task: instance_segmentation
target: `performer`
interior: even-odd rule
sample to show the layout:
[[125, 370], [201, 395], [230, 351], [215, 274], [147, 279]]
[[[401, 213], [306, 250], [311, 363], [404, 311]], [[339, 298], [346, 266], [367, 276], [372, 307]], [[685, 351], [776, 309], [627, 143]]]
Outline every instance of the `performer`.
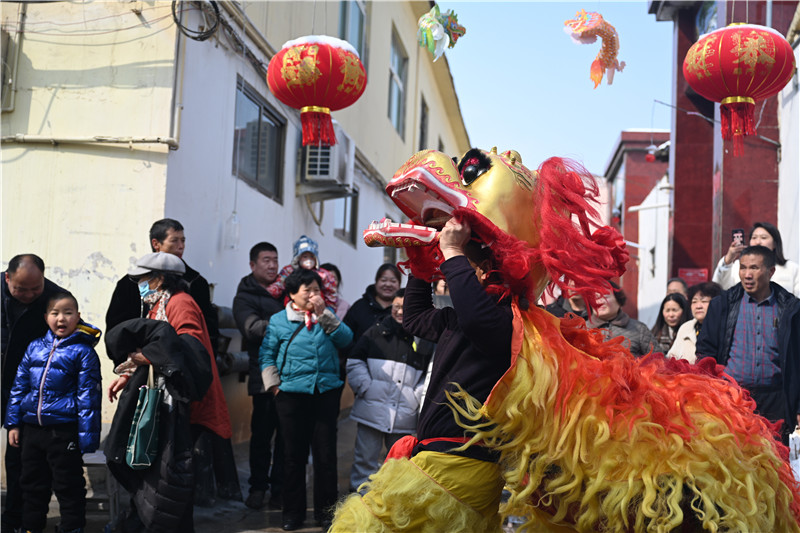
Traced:
[[[412, 459], [393, 459], [404, 453], [395, 447], [383, 467], [371, 477], [366, 495], [351, 495], [337, 510], [332, 531], [500, 531], [501, 522], [497, 504], [503, 481], [512, 493], [501, 513], [525, 516], [527, 529], [628, 530], [701, 530], [799, 531], [800, 501], [788, 462], [788, 450], [777, 441], [774, 427], [754, 412], [751, 398], [709, 358], [693, 366], [657, 354], [635, 359], [617, 338], [605, 342], [600, 332], [587, 330], [583, 319], [558, 319], [533, 304], [549, 282], [579, 294], [594, 309], [598, 293], [607, 292], [608, 278], [620, 276], [628, 256], [620, 235], [609, 228], [590, 230], [595, 214], [588, 201], [598, 192], [589, 173], [564, 159], [550, 158], [533, 173], [522, 165], [519, 153], [472, 150], [458, 162], [434, 150], [417, 153], [397, 172], [386, 191], [411, 220], [411, 224], [373, 223], [365, 233], [365, 242], [406, 247], [412, 272], [404, 323], [411, 332], [426, 331], [447, 350], [440, 360], [438, 347], [432, 383], [418, 426], [421, 443], [411, 445]], [[456, 309], [450, 314], [431, 310], [427, 284], [445, 275]], [[487, 257], [475, 256], [464, 242], [466, 232]], [[501, 296], [510, 297], [511, 318]]]

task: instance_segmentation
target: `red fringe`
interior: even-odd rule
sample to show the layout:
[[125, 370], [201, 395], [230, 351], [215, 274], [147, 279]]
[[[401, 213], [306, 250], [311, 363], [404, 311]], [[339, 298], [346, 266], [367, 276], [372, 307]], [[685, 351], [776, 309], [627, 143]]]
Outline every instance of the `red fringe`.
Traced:
[[329, 113], [314, 112], [308, 111], [301, 113], [301, 117], [303, 138], [303, 146], [310, 145], [332, 146], [336, 144], [336, 138], [331, 118]]
[[721, 132], [724, 140], [733, 140], [733, 155], [736, 156], [743, 154], [744, 147], [743, 139], [745, 135], [756, 135], [754, 116], [754, 103], [740, 102], [734, 102], [736, 103], [722, 104], [720, 108], [721, 118]]

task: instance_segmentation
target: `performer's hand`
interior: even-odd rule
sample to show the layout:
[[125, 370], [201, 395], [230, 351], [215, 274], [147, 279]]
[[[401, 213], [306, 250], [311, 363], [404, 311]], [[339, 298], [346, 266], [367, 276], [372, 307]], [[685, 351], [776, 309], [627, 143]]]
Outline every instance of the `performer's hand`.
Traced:
[[108, 399], [112, 404], [117, 398], [118, 392], [122, 390], [126, 385], [128, 381], [129, 377], [127, 375], [123, 375], [114, 380], [110, 385], [108, 389]]
[[15, 447], [19, 447], [20, 443], [20, 432], [19, 428], [14, 427], [8, 431], [8, 442], [10, 446]]
[[449, 219], [440, 233], [439, 240], [439, 245], [445, 260], [457, 256], [464, 255], [464, 248], [469, 241], [471, 236], [471, 229], [467, 221], [463, 221], [459, 222], [454, 218]]

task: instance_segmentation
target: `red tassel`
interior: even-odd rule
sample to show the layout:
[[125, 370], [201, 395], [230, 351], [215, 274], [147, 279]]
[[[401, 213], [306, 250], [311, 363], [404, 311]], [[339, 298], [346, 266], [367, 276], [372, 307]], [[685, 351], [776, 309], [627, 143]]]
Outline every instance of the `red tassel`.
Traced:
[[737, 156], [742, 154], [744, 149], [743, 137], [746, 135], [752, 135], [756, 134], [754, 116], [754, 103], [745, 102], [722, 103], [720, 110], [721, 116], [721, 132], [724, 140], [733, 140], [733, 155]]
[[314, 145], [331, 146], [337, 143], [329, 111], [325, 108], [314, 108], [317, 109], [324, 109], [324, 111], [302, 111], [301, 116], [303, 139], [303, 146], [310, 145]]

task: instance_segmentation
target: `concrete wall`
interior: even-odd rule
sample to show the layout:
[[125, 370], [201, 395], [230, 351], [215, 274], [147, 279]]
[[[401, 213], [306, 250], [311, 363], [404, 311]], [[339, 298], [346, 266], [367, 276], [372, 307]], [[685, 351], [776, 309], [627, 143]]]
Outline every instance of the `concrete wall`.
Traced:
[[[800, 90], [800, 75], [795, 69], [794, 77], [780, 93], [778, 110], [780, 129], [781, 156], [778, 164], [780, 180], [778, 187], [778, 227], [782, 236], [785, 258], [800, 263], [800, 213], [800, 157]], [[800, 64], [800, 41], [795, 41], [794, 54], [796, 64]]]

